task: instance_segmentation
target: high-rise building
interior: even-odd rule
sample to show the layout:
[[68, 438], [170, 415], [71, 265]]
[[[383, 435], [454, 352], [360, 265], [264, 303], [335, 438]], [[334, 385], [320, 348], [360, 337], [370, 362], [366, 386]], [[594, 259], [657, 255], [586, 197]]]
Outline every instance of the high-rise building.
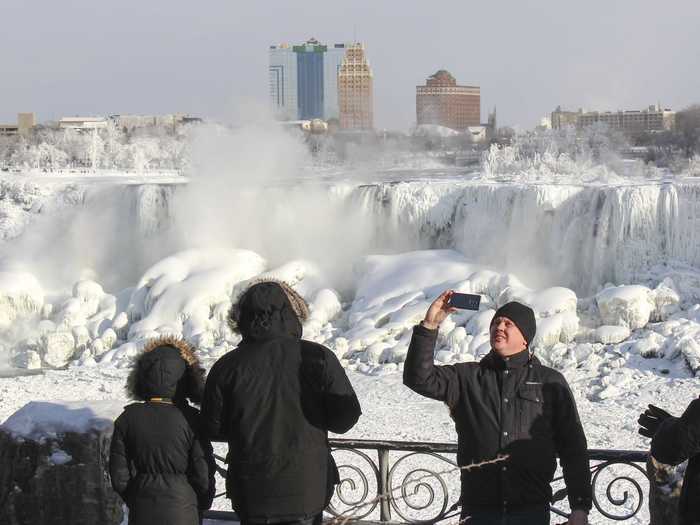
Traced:
[[297, 62], [296, 55], [288, 44], [283, 44], [279, 46], [271, 46], [269, 53], [269, 86], [272, 105], [276, 117], [282, 120], [298, 120], [297, 87]]
[[340, 129], [373, 129], [373, 75], [362, 44], [348, 45], [338, 76], [338, 98], [340, 109]]
[[324, 119], [324, 87], [323, 62], [324, 54], [327, 50], [326, 46], [318, 44], [314, 39], [303, 45], [292, 47], [297, 59], [297, 83], [298, 119]]
[[283, 44], [270, 47], [269, 84], [270, 96], [275, 116], [283, 120], [311, 119], [318, 118], [324, 119], [339, 118], [337, 78], [341, 63], [345, 54], [346, 44], [335, 44], [331, 47], [320, 43], [313, 38], [300, 45]]
[[439, 70], [428, 78], [425, 85], [416, 87], [416, 104], [417, 124], [435, 124], [457, 130], [464, 130], [471, 126], [480, 126], [480, 86], [458, 86], [455, 79], [447, 70]]

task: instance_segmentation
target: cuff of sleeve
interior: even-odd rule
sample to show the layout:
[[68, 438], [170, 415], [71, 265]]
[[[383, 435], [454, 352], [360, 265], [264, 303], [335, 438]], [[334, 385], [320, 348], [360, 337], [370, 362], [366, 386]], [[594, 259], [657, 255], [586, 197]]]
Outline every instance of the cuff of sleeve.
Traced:
[[430, 337], [437, 337], [438, 332], [438, 328], [432, 330], [424, 326], [421, 322], [414, 327], [414, 332], [417, 334]]
[[584, 498], [573, 498], [569, 500], [571, 511], [577, 510], [581, 510], [587, 513], [591, 510], [592, 506], [592, 502]]

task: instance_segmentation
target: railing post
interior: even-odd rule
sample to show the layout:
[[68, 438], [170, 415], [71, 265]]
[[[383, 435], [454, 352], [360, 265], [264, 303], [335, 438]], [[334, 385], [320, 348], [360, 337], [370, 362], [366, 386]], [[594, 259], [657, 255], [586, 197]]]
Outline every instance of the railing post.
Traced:
[[391, 497], [389, 483], [389, 448], [381, 447], [377, 449], [378, 455], [379, 479], [379, 494], [381, 498], [380, 503], [380, 522], [387, 522], [391, 521], [391, 504], [390, 499]]

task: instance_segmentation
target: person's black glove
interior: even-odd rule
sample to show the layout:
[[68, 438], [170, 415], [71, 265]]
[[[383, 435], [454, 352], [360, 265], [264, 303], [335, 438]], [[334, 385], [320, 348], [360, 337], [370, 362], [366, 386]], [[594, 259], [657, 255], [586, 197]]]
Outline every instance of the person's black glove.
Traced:
[[641, 435], [651, 439], [658, 429], [662, 421], [672, 416], [669, 413], [662, 409], [650, 404], [648, 405], [648, 409], [639, 416], [638, 423], [640, 427], [638, 431]]

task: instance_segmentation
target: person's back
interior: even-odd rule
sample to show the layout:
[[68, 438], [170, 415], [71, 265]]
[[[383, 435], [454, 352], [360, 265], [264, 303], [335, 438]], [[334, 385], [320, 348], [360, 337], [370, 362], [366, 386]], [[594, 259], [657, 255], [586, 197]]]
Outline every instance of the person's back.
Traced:
[[240, 302], [240, 313], [235, 314], [243, 337], [242, 344], [217, 362], [209, 374], [203, 406], [203, 417], [210, 436], [226, 440], [229, 444], [227, 492], [243, 522], [284, 523], [318, 519], [329, 499], [338, 475], [327, 444], [327, 431], [345, 432], [353, 426], [360, 414], [359, 404], [350, 384], [336, 357], [324, 346], [301, 340], [301, 323], [284, 289], [277, 283], [266, 282], [257, 284], [244, 294]]
[[110, 473], [113, 486], [129, 507], [129, 525], [149, 524], [192, 525], [200, 524], [201, 510], [209, 508], [213, 494], [213, 458], [210, 446], [201, 440], [200, 418], [199, 411], [187, 403], [185, 396], [199, 398], [202, 388], [203, 372], [185, 342], [170, 339], [151, 342], [135, 364], [129, 379], [128, 387], [132, 396], [145, 402], [128, 405], [115, 423], [110, 454]]

